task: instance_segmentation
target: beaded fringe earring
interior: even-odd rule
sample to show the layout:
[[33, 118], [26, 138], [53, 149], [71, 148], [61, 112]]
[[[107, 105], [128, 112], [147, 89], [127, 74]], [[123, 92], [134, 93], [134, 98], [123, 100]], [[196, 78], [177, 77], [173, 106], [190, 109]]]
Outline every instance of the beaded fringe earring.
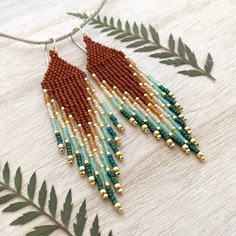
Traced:
[[151, 132], [156, 139], [160, 139], [163, 138], [168, 146], [172, 148], [176, 144], [180, 146], [183, 151], [188, 155], [191, 151], [195, 153], [199, 160], [204, 161], [204, 154], [197, 148], [198, 144], [195, 139], [190, 136], [191, 132], [190, 127], [186, 125], [186, 120], [182, 112], [182, 108], [175, 98], [174, 94], [169, 90], [158, 82], [151, 76], [146, 74], [129, 58], [122, 52], [105, 46], [99, 43], [92, 41], [87, 35], [83, 35], [83, 39], [86, 45], [87, 61], [87, 69], [90, 73], [98, 85], [111, 102], [130, 123], [135, 126], [139, 125], [144, 132], [147, 133]]
[[52, 127], [56, 138], [59, 151], [63, 154], [65, 149], [69, 164], [73, 164], [74, 158], [76, 158], [81, 176], [87, 175], [90, 185], [93, 186], [97, 185], [100, 195], [105, 199], [109, 198], [117, 211], [122, 212], [121, 204], [117, 200], [114, 194], [113, 189], [118, 193], [122, 193], [122, 189], [117, 177], [120, 173], [116, 162], [113, 157], [114, 154], [119, 160], [124, 158], [117, 146], [121, 144], [121, 141], [117, 134], [114, 130], [112, 126], [117, 127], [119, 131], [124, 131], [124, 127], [118, 121], [105, 102], [101, 102], [96, 95], [95, 91], [91, 84], [87, 78], [85, 73], [60, 58], [55, 49], [49, 51], [51, 60], [48, 65], [48, 69], [41, 84], [42, 85], [44, 98], [50, 118]]

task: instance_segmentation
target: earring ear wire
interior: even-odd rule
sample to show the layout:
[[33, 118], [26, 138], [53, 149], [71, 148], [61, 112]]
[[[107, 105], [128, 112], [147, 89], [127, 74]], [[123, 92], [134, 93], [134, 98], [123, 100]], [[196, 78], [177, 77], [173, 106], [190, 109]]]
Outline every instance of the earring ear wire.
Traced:
[[49, 59], [48, 52], [47, 43], [46, 43], [44, 48], [44, 52], [47, 66], [49, 65]]
[[[86, 51], [85, 47], [84, 47], [80, 44], [74, 40], [73, 35], [71, 35], [71, 39], [73, 43], [74, 44], [84, 52], [86, 53]], [[75, 30], [79, 29], [79, 31], [81, 34], [81, 40], [85, 34], [86, 35], [87, 34], [83, 33], [80, 27], [78, 27], [74, 29], [77, 29]]]
[[[49, 54], [48, 47], [48, 43], [47, 42], [45, 43], [44, 52], [46, 60], [47, 67], [49, 64]], [[57, 40], [53, 37], [54, 38], [50, 38], [50, 40], [53, 44], [53, 46], [51, 50], [55, 51], [56, 52], [57, 52], [56, 41]]]

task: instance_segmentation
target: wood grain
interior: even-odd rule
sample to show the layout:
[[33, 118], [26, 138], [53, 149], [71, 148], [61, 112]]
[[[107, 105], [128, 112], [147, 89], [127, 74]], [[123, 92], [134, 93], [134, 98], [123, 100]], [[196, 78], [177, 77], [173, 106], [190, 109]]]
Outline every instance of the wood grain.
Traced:
[[[33, 172], [37, 170], [38, 184], [45, 179], [50, 187], [55, 186], [59, 199], [59, 207], [62, 207], [66, 192], [72, 188], [74, 205], [77, 210], [85, 197], [87, 199], [88, 215], [87, 228], [84, 235], [89, 235], [89, 227], [98, 212], [103, 235], [107, 235], [112, 228], [114, 235], [146, 236], [157, 235], [170, 236], [174, 235], [209, 236], [236, 236], [236, 121], [236, 74], [235, 59], [236, 49], [235, 0], [192, 0], [194, 1], [182, 0], [158, 1], [150, 0], [108, 1], [101, 14], [141, 23], [151, 24], [160, 31], [161, 41], [166, 43], [170, 32], [176, 37], [180, 36], [194, 51], [199, 59], [199, 63], [204, 63], [208, 50], [212, 53], [215, 63], [213, 74], [217, 80], [216, 84], [204, 77], [191, 78], [177, 74], [175, 68], [159, 64], [157, 60], [124, 48], [123, 44], [90, 27], [86, 28], [92, 38], [105, 44], [122, 50], [132, 58], [145, 70], [174, 91], [183, 106], [190, 125], [206, 156], [206, 163], [200, 163], [192, 156], [186, 157], [179, 149], [171, 150], [162, 142], [157, 142], [151, 136], [146, 136], [137, 128], [130, 127], [119, 114], [119, 118], [126, 124], [127, 132], [123, 135], [125, 159], [120, 165], [122, 172], [120, 178], [125, 190], [124, 195], [118, 199], [124, 204], [125, 214], [120, 216], [115, 213], [108, 202], [104, 202], [97, 196], [97, 192], [89, 187], [86, 180], [79, 178], [76, 166], [70, 168], [58, 153], [42, 97], [40, 83], [46, 70], [43, 47], [28, 45], [0, 38], [1, 69], [0, 74], [0, 101], [1, 167], [8, 160], [13, 171], [20, 165], [24, 174], [25, 185]], [[43, 1], [31, 1], [3, 0], [0, 4], [1, 10], [0, 19], [2, 32], [30, 39], [45, 39], [59, 36], [69, 31], [78, 24], [78, 19], [67, 15], [66, 12], [79, 11], [91, 12], [99, 5], [98, 1], [53, 0]], [[23, 210], [16, 214], [0, 213], [0, 231], [3, 236], [24, 235], [35, 226], [42, 224], [49, 224], [48, 220], [42, 217], [23, 227], [8, 226]], [[84, 70], [86, 62], [86, 56], [72, 44], [69, 39], [57, 45], [60, 56]], [[63, 232], [57, 231], [53, 235], [62, 236]]]

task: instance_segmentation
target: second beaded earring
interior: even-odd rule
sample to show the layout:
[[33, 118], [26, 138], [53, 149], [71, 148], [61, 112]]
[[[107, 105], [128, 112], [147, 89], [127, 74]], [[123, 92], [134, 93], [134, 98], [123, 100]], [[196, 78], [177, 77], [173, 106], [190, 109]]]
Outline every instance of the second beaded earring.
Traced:
[[146, 74], [127, 56], [122, 52], [105, 46], [99, 43], [92, 41], [87, 35], [83, 35], [83, 39], [86, 45], [87, 61], [87, 68], [98, 85], [110, 100], [114, 107], [118, 109], [123, 116], [134, 126], [139, 125], [144, 132], [147, 133], [151, 132], [156, 139], [164, 139], [167, 145], [172, 148], [177, 144], [188, 155], [191, 151], [195, 153], [199, 160], [204, 161], [204, 154], [199, 150], [197, 141], [191, 137], [191, 130], [189, 126], [187, 126], [185, 117], [182, 113], [182, 107], [176, 100], [174, 94], [168, 89], [155, 80], [152, 76]]

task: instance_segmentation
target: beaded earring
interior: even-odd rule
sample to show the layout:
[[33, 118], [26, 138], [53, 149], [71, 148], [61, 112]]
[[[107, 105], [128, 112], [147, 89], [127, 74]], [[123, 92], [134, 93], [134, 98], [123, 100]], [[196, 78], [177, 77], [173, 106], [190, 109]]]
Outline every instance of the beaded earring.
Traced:
[[[122, 189], [117, 177], [120, 173], [118, 166], [113, 156], [114, 154], [119, 160], [124, 158], [117, 146], [122, 143], [112, 126], [117, 127], [119, 131], [124, 131], [124, 127], [118, 121], [105, 102], [101, 102], [97, 96], [94, 88], [87, 78], [85, 73], [67, 62], [58, 56], [55, 46], [49, 53], [51, 59], [48, 64], [48, 68], [44, 78], [40, 85], [42, 85], [44, 98], [50, 118], [52, 127], [56, 138], [59, 151], [63, 154], [65, 149], [69, 164], [73, 164], [74, 158], [76, 158], [81, 176], [87, 175], [90, 185], [93, 186], [97, 185], [100, 195], [105, 199], [109, 198], [117, 211], [122, 212], [121, 204], [117, 200], [113, 190], [114, 188], [117, 193], [122, 193]], [[47, 56], [47, 50], [45, 46], [45, 51]]]
[[186, 119], [182, 112], [183, 107], [176, 101], [175, 96], [171, 91], [162, 85], [151, 76], [146, 74], [127, 56], [122, 52], [105, 46], [99, 43], [92, 41], [88, 36], [84, 34], [83, 39], [86, 45], [87, 61], [87, 69], [90, 73], [95, 81], [114, 106], [131, 124], [135, 126], [139, 125], [145, 134], [151, 132], [157, 140], [164, 139], [167, 145], [172, 148], [176, 144], [181, 147], [182, 151], [188, 154], [192, 151], [201, 162], [205, 159], [203, 153], [199, 151], [197, 140], [191, 137], [191, 128], [186, 125]]

